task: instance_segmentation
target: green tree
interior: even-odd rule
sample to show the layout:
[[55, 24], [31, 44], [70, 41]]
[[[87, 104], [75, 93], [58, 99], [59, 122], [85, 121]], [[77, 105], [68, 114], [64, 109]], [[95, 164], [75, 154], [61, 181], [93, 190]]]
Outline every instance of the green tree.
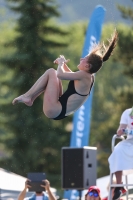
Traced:
[[[4, 119], [2, 123], [6, 130], [12, 137], [9, 139], [5, 137], [5, 142], [9, 153], [10, 151], [10, 158], [1, 161], [1, 166], [12, 171], [26, 176], [29, 171], [46, 171], [47, 177], [51, 177], [52, 183], [56, 182], [56, 186], [60, 185], [60, 166], [59, 166], [61, 154], [61, 147], [67, 145], [69, 140], [69, 134], [66, 134], [65, 125], [65, 120], [55, 122], [45, 117], [42, 111], [42, 104], [43, 96], [39, 97], [35, 102], [33, 107], [27, 107], [23, 105], [12, 106], [11, 102], [13, 98], [27, 91], [45, 70], [53, 66], [53, 61], [57, 55], [57, 51], [63, 47], [66, 47], [65, 37], [67, 38], [65, 30], [54, 25], [55, 21], [51, 21], [52, 17], [58, 17], [59, 15], [54, 1], [43, 0], [34, 0], [30, 1], [20, 0], [16, 1], [10, 0], [10, 5], [11, 9], [19, 14], [15, 30], [16, 32], [16, 36], [14, 40], [9, 43], [9, 39], [6, 45], [7, 50], [11, 46], [15, 47], [12, 52], [1, 58], [1, 63], [5, 66], [7, 70], [12, 72], [12, 78], [5, 81], [5, 85], [11, 86], [8, 95], [8, 101], [0, 105], [1, 113], [2, 114], [1, 118]], [[6, 95], [2, 97], [6, 99]]]
[[[4, 142], [5, 139], [10, 138], [13, 136], [10, 134], [8, 134], [8, 130], [5, 124], [10, 120], [10, 118], [9, 116], [5, 117], [3, 114], [4, 110], [2, 108], [9, 103], [10, 103], [13, 96], [11, 96], [10, 87], [10, 81], [12, 80], [13, 76], [13, 71], [10, 69], [7, 70], [1, 62], [0, 65], [0, 150], [3, 155], [7, 155], [7, 152], [5, 153], [6, 144]], [[7, 37], [9, 40], [13, 40], [13, 39], [16, 35], [12, 29], [11, 26], [12, 26], [11, 23], [7, 22], [5, 22], [0, 24], [0, 36], [1, 34], [0, 41], [0, 59], [4, 56], [5, 56], [9, 54], [14, 51], [14, 48], [10, 47], [11, 48], [6, 48], [3, 44], [7, 41]], [[9, 152], [8, 153], [9, 155]]]

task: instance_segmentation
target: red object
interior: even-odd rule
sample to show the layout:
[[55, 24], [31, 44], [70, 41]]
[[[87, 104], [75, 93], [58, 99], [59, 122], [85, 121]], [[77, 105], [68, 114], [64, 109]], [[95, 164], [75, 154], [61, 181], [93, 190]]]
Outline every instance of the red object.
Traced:
[[[102, 200], [108, 200], [108, 197], [104, 197], [106, 198], [102, 198]], [[125, 200], [123, 199], [119, 198], [121, 199], [118, 200]]]
[[122, 194], [124, 194], [128, 191], [123, 187], [121, 188]]
[[89, 186], [88, 192], [90, 192], [94, 190], [95, 190], [99, 193], [97, 194], [100, 194], [100, 189], [96, 186], [91, 186], [90, 188]]
[[102, 198], [102, 200], [108, 200], [108, 197], [104, 197], [106, 198]]

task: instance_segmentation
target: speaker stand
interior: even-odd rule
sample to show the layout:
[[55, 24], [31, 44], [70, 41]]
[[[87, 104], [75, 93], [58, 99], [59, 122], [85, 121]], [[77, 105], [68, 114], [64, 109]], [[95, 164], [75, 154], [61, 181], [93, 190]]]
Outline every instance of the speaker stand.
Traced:
[[82, 192], [82, 190], [78, 190], [79, 192], [79, 200], [81, 200]]

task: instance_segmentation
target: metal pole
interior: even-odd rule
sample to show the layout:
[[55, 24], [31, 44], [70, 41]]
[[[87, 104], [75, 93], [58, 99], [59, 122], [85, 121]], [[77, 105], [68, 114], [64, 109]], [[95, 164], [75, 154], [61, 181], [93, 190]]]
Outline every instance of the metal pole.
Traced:
[[79, 192], [79, 200], [81, 200], [81, 198], [82, 190], [78, 190]]
[[1, 187], [0, 190], [0, 200], [2, 200], [1, 193]]

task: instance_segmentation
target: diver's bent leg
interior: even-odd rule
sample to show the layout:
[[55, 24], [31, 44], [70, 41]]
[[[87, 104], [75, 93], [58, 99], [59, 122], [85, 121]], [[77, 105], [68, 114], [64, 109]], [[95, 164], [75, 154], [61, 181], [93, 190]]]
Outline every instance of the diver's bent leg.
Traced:
[[28, 106], [32, 106], [33, 103], [36, 98], [45, 90], [47, 86], [49, 74], [55, 69], [50, 69], [46, 71], [35, 83], [30, 89], [29, 91], [28, 91], [24, 94], [14, 99], [12, 103], [14, 105], [18, 103], [24, 103]]

